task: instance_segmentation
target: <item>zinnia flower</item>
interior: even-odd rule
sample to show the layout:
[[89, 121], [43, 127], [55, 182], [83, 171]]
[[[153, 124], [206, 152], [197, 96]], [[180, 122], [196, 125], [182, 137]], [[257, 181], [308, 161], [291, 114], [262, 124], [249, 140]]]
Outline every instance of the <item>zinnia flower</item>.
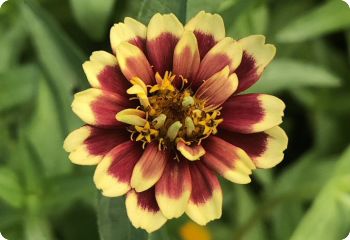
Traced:
[[124, 23], [119, 23], [113, 26], [110, 33], [113, 54], [102, 51], [94, 52], [88, 61], [82, 65], [92, 88], [75, 94], [71, 109], [87, 124], [68, 135], [64, 147], [73, 163], [84, 165], [97, 165], [94, 177], [95, 186], [101, 190], [104, 196], [115, 197], [126, 194], [126, 205], [128, 217], [134, 226], [142, 228], [149, 232], [157, 230], [169, 219], [180, 217], [184, 212], [196, 223], [204, 225], [210, 221], [221, 217], [223, 194], [216, 173], [237, 184], [246, 184], [251, 181], [250, 176], [253, 169], [273, 167], [283, 159], [283, 152], [287, 146], [287, 137], [280, 127], [285, 106], [283, 102], [276, 97], [264, 94], [240, 94], [258, 80], [264, 69], [275, 55], [275, 46], [265, 43], [264, 36], [256, 35], [237, 40], [225, 36], [224, 22], [219, 15], [200, 12], [184, 26], [179, 21], [173, 14], [154, 14], [147, 27], [132, 18], [125, 18]]

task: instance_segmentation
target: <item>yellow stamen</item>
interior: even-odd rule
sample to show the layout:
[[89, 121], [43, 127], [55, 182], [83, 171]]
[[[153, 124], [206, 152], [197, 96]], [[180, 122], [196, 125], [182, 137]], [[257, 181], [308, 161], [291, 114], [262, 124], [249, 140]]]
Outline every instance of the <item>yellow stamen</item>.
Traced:
[[179, 131], [182, 126], [181, 122], [179, 121], [174, 122], [170, 127], [169, 126], [167, 133], [167, 137], [171, 140], [169, 141], [174, 141], [177, 136]]
[[158, 129], [162, 127], [163, 127], [164, 124], [166, 119], [166, 115], [164, 114], [160, 114], [159, 116], [155, 118], [152, 122], [155, 128]]

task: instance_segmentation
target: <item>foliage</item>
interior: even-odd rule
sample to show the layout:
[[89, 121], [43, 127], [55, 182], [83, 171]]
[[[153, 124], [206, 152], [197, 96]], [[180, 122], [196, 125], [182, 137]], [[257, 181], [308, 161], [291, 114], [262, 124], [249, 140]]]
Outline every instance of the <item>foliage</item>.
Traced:
[[109, 50], [108, 37], [109, 28], [125, 16], [137, 18], [146, 23], [155, 12], [174, 12], [183, 23], [201, 10], [216, 12], [224, 16], [228, 36], [240, 38], [250, 34], [265, 34], [268, 42], [275, 44], [278, 50], [277, 57], [251, 91], [274, 93], [283, 99], [287, 106], [284, 127], [289, 135], [290, 143], [283, 163], [273, 170], [259, 170], [255, 172], [253, 184], [239, 186], [223, 181], [224, 199], [223, 218], [207, 225], [215, 240], [242, 239], [256, 240], [279, 239], [343, 239], [350, 230], [350, 150], [349, 145], [350, 93], [350, 9], [340, 0], [321, 1], [311, 0], [179, 0], [116, 0], [94, 1], [72, 0], [68, 1], [50, 0], [9, 0], [0, 9], [0, 217], [0, 231], [9, 240], [98, 239], [146, 239], [179, 240], [179, 228], [187, 221], [186, 217], [168, 223], [162, 230], [150, 235], [131, 226], [126, 216], [123, 198], [115, 199], [104, 198], [95, 190], [92, 180], [93, 168], [83, 168], [72, 166], [62, 148], [63, 139], [69, 131], [82, 124], [72, 112], [70, 106], [74, 92], [88, 87], [81, 65], [93, 50]]

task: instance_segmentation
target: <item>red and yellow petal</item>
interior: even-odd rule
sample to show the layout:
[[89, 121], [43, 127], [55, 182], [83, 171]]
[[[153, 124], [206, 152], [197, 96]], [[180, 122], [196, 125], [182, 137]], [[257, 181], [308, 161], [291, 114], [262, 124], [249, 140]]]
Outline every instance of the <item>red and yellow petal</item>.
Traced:
[[176, 146], [178, 151], [188, 160], [193, 161], [198, 160], [206, 153], [204, 148], [196, 143], [195, 144], [187, 145], [185, 141], [183, 140], [179, 140]]
[[116, 24], [111, 28], [110, 35], [111, 46], [113, 50], [114, 53], [116, 53], [118, 45], [123, 42], [128, 42], [138, 47], [141, 51], [145, 52], [145, 48], [146, 34], [147, 30], [145, 25], [136, 20], [132, 18], [127, 17], [124, 19], [124, 23], [120, 23]]
[[254, 35], [238, 40], [243, 49], [243, 54], [242, 61], [238, 68], [237, 67], [236, 73], [239, 79], [239, 84], [237, 92], [241, 92], [247, 89], [251, 86], [257, 81], [258, 81], [263, 72], [265, 68], [272, 60], [276, 53], [276, 49], [273, 45], [269, 44], [265, 44], [265, 37], [262, 35]]
[[127, 214], [131, 222], [135, 228], [141, 228], [145, 230], [149, 233], [157, 230], [164, 225], [167, 220], [161, 212], [155, 198], [155, 194], [154, 187], [148, 190], [143, 192], [137, 192], [132, 190], [127, 194], [126, 201], [126, 206]]
[[96, 51], [92, 53], [89, 61], [84, 62], [83, 67], [84, 71], [91, 86], [95, 88], [99, 88], [103, 90], [112, 92], [117, 93], [121, 95], [126, 95], [126, 91], [130, 86], [130, 84], [124, 76], [121, 71], [115, 56], [107, 52], [103, 51]]
[[203, 142], [203, 146], [206, 150], [206, 154], [202, 158], [203, 162], [210, 168], [214, 170], [228, 180], [240, 184], [248, 184], [251, 180], [249, 175], [253, 174], [252, 173], [252, 169], [255, 169], [255, 165], [245, 151], [216, 136], [211, 136]]
[[154, 74], [150, 64], [144, 54], [139, 48], [132, 44], [127, 42], [121, 42], [116, 48], [116, 53], [119, 65], [125, 77], [130, 81], [132, 78], [137, 77], [143, 80], [147, 84], [152, 84], [154, 81]]
[[100, 162], [103, 157], [116, 146], [126, 141], [130, 137], [125, 132], [121, 132], [120, 129], [105, 129], [89, 126], [87, 125], [75, 130], [68, 135], [64, 142], [64, 149], [70, 153], [69, 158], [73, 163], [81, 165], [94, 165]]
[[147, 51], [150, 62], [154, 68], [155, 72], [158, 72], [162, 77], [166, 71], [172, 70], [173, 62], [173, 58], [174, 50], [176, 45], [183, 33], [183, 26], [174, 14], [164, 14], [164, 15], [157, 13], [151, 19], [147, 28]]
[[185, 25], [185, 30], [193, 31], [198, 41], [200, 56], [202, 60], [206, 54], [214, 45], [225, 37], [225, 29], [223, 20], [220, 15], [216, 14], [207, 13], [203, 11], [201, 11], [194, 17]]
[[75, 94], [74, 99], [72, 103], [72, 108], [73, 112], [85, 122], [91, 125], [99, 126], [104, 127], [113, 127], [122, 125], [115, 118], [116, 113], [127, 107], [130, 103], [127, 98], [123, 97], [120, 95], [100, 90], [100, 89], [91, 88]]
[[109, 152], [98, 165], [95, 172], [94, 177], [94, 181], [97, 188], [101, 190], [103, 195], [109, 197], [114, 197], [123, 195], [127, 193], [130, 189], [130, 181], [133, 169], [135, 165], [140, 158], [142, 154], [142, 149], [140, 145], [136, 143], [129, 140], [119, 145]]
[[288, 143], [288, 138], [283, 129], [278, 126], [276, 126], [263, 132], [248, 134], [237, 133], [226, 131], [220, 131], [219, 135], [227, 141], [236, 146], [244, 150], [250, 157], [253, 161], [256, 167], [261, 168], [269, 168], [273, 167], [282, 161], [284, 157], [284, 151], [287, 147]]
[[260, 132], [269, 129], [282, 123], [282, 118], [284, 115], [285, 104], [278, 98], [270, 95], [264, 94], [248, 94], [244, 95], [233, 96], [227, 101], [223, 104], [223, 108], [221, 111], [221, 115], [224, 120], [221, 124], [220, 127], [231, 131], [243, 133], [249, 133]]
[[186, 213], [192, 220], [200, 225], [204, 225], [213, 220], [221, 217], [222, 211], [222, 200], [223, 200], [221, 187], [219, 182], [215, 174], [202, 163], [200, 161], [196, 161], [189, 164], [190, 168], [192, 188], [191, 194], [186, 211]]
[[204, 100], [206, 110], [212, 110], [217, 108], [223, 104], [235, 91], [238, 85], [238, 79], [235, 73], [230, 75], [230, 71], [228, 65], [224, 69], [215, 74], [203, 83], [198, 89], [195, 95], [197, 99]]
[[196, 37], [195, 37], [194, 33], [186, 30], [177, 44], [174, 51], [173, 66], [173, 73], [178, 76], [180, 76], [186, 79], [193, 79], [195, 76], [198, 70], [200, 62], [200, 58], [198, 48]]
[[155, 187], [156, 199], [160, 209], [164, 216], [169, 219], [179, 217], [185, 212], [187, 205], [191, 192], [192, 185], [191, 184], [191, 177], [187, 161], [188, 160], [182, 159], [179, 161], [172, 159], [168, 161], [168, 162], [161, 177], [157, 183]]
[[200, 63], [198, 72], [196, 77], [192, 84], [195, 88], [202, 84], [203, 80], [205, 80], [209, 78], [227, 66], [229, 66], [230, 74], [238, 67], [241, 62], [242, 58], [242, 53], [243, 53], [241, 45], [236, 41], [231, 38], [227, 37], [219, 42], [208, 52]]
[[136, 165], [133, 171], [131, 181], [131, 185], [137, 192], [141, 192], [146, 190], [152, 187], [160, 178], [166, 165], [167, 159], [168, 161], [169, 156], [167, 151], [158, 149], [158, 144], [154, 142], [147, 145], [142, 156]]

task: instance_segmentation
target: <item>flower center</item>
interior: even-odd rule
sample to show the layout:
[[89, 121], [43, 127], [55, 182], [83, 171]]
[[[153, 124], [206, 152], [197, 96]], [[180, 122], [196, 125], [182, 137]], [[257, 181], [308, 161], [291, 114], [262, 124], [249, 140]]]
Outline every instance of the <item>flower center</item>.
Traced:
[[[144, 145], [153, 141], [158, 141], [160, 149], [174, 146], [180, 139], [189, 145], [194, 143], [199, 144], [204, 139], [211, 135], [217, 133], [217, 126], [224, 120], [220, 118], [220, 109], [208, 110], [205, 109], [205, 102], [196, 98], [190, 88], [185, 88], [184, 86], [187, 80], [178, 75], [178, 77], [168, 72], [166, 72], [163, 78], [157, 73], [155, 76], [157, 84], [153, 86], [146, 86], [142, 80], [136, 77], [131, 80], [133, 86], [127, 90], [127, 94], [135, 94], [140, 102], [140, 106], [135, 109], [127, 109], [122, 111], [117, 114], [117, 120], [130, 124], [129, 130], [131, 133], [131, 139], [137, 141], [142, 141]], [[177, 88], [173, 83], [177, 80], [182, 87]]]

